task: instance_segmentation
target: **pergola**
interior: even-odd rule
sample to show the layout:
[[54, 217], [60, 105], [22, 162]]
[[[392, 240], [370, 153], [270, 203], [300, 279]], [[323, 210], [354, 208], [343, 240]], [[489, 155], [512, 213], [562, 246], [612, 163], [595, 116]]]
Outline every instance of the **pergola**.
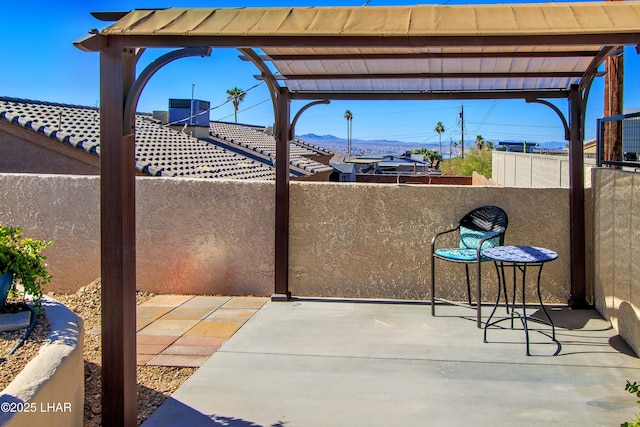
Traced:
[[[276, 159], [288, 158], [291, 133], [290, 104], [291, 100], [450, 100], [517, 99], [545, 104], [555, 110], [562, 122], [570, 148], [571, 307], [586, 307], [583, 142], [584, 114], [589, 88], [605, 58], [619, 53], [622, 45], [640, 45], [640, 2], [609, 2], [605, 3], [556, 3], [506, 5], [350, 7], [161, 9], [95, 14], [98, 19], [117, 22], [76, 42], [79, 49], [100, 52], [101, 142], [101, 248], [103, 327], [103, 424], [108, 425], [136, 425], [135, 217], [134, 114], [141, 91], [153, 73], [168, 62], [187, 56], [208, 55], [212, 47], [236, 48], [258, 68], [271, 93], [275, 117]], [[289, 161], [276, 162], [275, 259], [274, 300], [287, 300], [290, 296], [288, 285]], [[136, 76], [136, 61], [148, 48], [177, 48], [159, 58]], [[568, 99], [568, 119], [550, 100]]]

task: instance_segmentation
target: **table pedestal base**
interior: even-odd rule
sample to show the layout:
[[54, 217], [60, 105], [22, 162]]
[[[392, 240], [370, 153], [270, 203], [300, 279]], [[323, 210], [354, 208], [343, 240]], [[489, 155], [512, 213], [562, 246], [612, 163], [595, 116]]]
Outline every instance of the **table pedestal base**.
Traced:
[[[552, 341], [556, 343], [557, 349], [553, 356], [558, 355], [561, 349], [561, 345], [556, 339], [555, 330], [555, 326], [542, 301], [540, 286], [540, 280], [542, 269], [544, 263], [525, 263], [494, 261], [498, 278], [498, 293], [495, 305], [484, 327], [484, 342], [487, 343], [487, 329], [492, 326], [504, 321], [511, 320], [511, 329], [514, 329], [514, 317], [517, 316], [520, 320], [524, 328], [526, 341], [526, 355], [530, 357], [530, 344], [528, 323], [528, 319], [526, 311], [526, 301], [525, 284], [527, 267], [539, 267], [537, 278], [537, 293], [540, 306], [548, 322], [541, 319], [531, 319], [552, 327]], [[513, 268], [513, 289], [512, 306], [510, 312], [506, 290], [505, 267], [509, 268]], [[515, 310], [517, 271], [522, 272], [522, 314]], [[503, 287], [505, 292], [506, 310], [510, 317], [501, 318], [492, 322], [492, 319], [499, 305], [501, 294]]]

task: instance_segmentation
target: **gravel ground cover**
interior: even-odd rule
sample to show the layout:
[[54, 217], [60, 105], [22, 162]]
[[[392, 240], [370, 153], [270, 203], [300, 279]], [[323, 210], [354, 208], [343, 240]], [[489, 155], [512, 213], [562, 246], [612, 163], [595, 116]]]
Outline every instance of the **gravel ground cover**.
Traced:
[[[15, 331], [0, 332], [0, 391], [5, 389], [15, 377], [38, 352], [49, 333], [49, 325], [45, 316], [37, 316], [36, 325], [27, 339], [22, 346], [15, 350], [13, 354], [9, 354], [14, 347], [18, 344], [26, 332], [26, 328]], [[9, 298], [5, 311], [8, 312], [14, 312], [23, 310], [17, 304], [17, 300]]]
[[[49, 296], [59, 301], [81, 317], [84, 321], [85, 338], [84, 343], [85, 391], [84, 426], [101, 426], [101, 347], [100, 334], [101, 326], [100, 281], [97, 280], [73, 294], [49, 294]], [[196, 368], [150, 366], [137, 366], [138, 424], [143, 422], [187, 379], [195, 372]], [[48, 324], [44, 316], [39, 316], [38, 324], [23, 347], [16, 352], [14, 356], [5, 356], [20, 338], [24, 330], [11, 333], [1, 333], [0, 341], [0, 390], [4, 389], [37, 352], [48, 334]], [[151, 298], [153, 294], [138, 292], [137, 297], [138, 305]]]

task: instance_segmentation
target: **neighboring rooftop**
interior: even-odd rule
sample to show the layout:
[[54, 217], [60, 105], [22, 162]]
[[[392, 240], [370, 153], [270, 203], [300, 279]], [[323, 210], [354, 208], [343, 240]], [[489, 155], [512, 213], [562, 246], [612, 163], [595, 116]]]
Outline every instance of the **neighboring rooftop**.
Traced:
[[[275, 138], [269, 134], [262, 128], [223, 122], [210, 122], [210, 134], [216, 140], [223, 143], [225, 142], [237, 145], [237, 148], [241, 148], [255, 152], [271, 160], [275, 159], [275, 151], [276, 145]], [[290, 162], [293, 167], [300, 169], [309, 173], [315, 173], [332, 171], [331, 167], [327, 165], [311, 159], [324, 156], [329, 159], [334, 154], [330, 151], [299, 140], [290, 141]]]
[[[235, 138], [225, 141], [224, 137], [200, 140], [185, 133], [164, 125], [150, 115], [137, 113], [136, 118], [136, 168], [142, 174], [155, 176], [275, 180], [274, 156], [275, 142], [274, 137], [258, 131], [256, 127], [211, 122], [212, 126], [226, 134], [233, 132]], [[100, 114], [98, 108], [5, 97], [0, 97], [0, 119], [92, 155], [100, 156]], [[304, 157], [305, 153], [311, 156], [331, 156], [330, 152], [302, 143], [291, 143], [292, 176], [303, 177], [329, 171], [330, 167]], [[241, 146], [263, 154], [258, 156], [242, 152]]]

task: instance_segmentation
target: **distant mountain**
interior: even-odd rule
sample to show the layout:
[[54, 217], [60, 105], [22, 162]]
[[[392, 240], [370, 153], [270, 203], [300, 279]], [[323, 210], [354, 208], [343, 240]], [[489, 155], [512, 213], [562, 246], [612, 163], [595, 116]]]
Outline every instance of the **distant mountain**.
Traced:
[[[352, 142], [352, 154], [401, 154], [407, 151], [424, 147], [435, 150], [439, 150], [439, 143], [429, 143], [409, 142], [393, 140], [368, 140], [354, 139]], [[339, 152], [346, 153], [347, 147], [347, 140], [343, 138], [328, 134], [326, 135], [319, 135], [312, 133], [296, 136], [299, 139], [324, 148]], [[538, 144], [537, 149], [546, 150], [561, 150], [565, 148], [568, 142], [563, 141], [549, 141], [545, 142], [527, 141], [532, 144]], [[448, 154], [449, 144], [445, 142], [442, 143], [443, 153]], [[523, 142], [516, 140], [507, 140], [506, 142]], [[498, 147], [499, 142], [494, 142], [494, 147]]]
[[308, 133], [310, 134], [306, 134], [298, 136], [296, 137], [298, 138], [305, 141], [318, 140], [341, 140], [341, 138], [329, 134], [325, 135], [319, 135], [312, 133]]
[[[401, 154], [409, 150], [425, 147], [435, 149], [439, 145], [430, 143], [407, 142], [394, 140], [370, 140], [352, 139], [352, 154]], [[309, 143], [339, 152], [346, 152], [347, 148], [347, 140], [333, 135], [319, 135], [311, 133], [297, 136], [297, 138]]]

